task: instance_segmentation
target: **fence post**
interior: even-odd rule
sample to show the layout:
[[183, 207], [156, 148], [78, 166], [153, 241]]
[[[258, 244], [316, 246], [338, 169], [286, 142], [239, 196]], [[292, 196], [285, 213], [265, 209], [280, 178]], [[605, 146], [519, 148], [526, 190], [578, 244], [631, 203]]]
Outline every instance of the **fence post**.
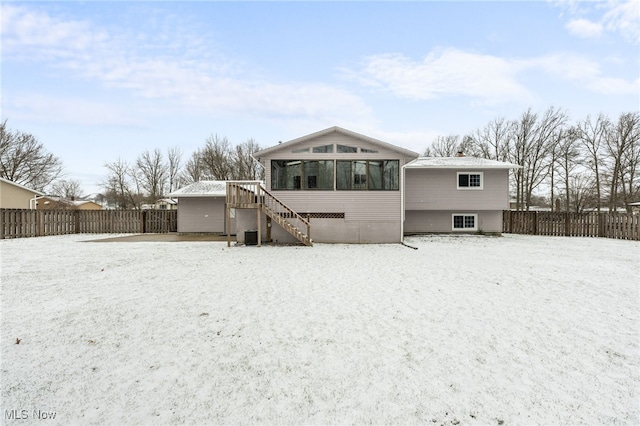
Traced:
[[146, 231], [147, 210], [141, 210], [140, 219], [141, 217], [141, 233], [143, 233], [143, 235]]
[[39, 236], [43, 236], [44, 234], [44, 214], [45, 210], [35, 210], [36, 220], [36, 235]]

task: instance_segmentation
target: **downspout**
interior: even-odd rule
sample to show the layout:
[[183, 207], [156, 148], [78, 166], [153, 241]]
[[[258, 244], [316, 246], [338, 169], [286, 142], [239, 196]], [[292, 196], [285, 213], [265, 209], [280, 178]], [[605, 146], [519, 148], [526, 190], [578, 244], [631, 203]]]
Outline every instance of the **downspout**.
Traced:
[[[43, 197], [43, 196], [34, 195], [34, 198], [30, 199], [29, 202], [30, 203], [29, 205], [30, 209], [37, 209], [37, 200]], [[33, 202], [33, 207], [32, 205]]]
[[405, 188], [405, 171], [406, 163], [401, 167], [400, 184], [400, 192], [401, 200], [400, 205], [401, 211], [400, 236], [400, 240], [401, 244], [404, 244], [404, 231], [405, 209], [405, 202], [404, 198]]
[[405, 169], [407, 164], [402, 166], [402, 172], [400, 177], [401, 181], [400, 189], [401, 193], [400, 192], [401, 198], [401, 223], [400, 230], [401, 234], [400, 237], [400, 241], [402, 245], [415, 250], [419, 248], [406, 244], [404, 241], [404, 232], [405, 210], [405, 179], [406, 173]]

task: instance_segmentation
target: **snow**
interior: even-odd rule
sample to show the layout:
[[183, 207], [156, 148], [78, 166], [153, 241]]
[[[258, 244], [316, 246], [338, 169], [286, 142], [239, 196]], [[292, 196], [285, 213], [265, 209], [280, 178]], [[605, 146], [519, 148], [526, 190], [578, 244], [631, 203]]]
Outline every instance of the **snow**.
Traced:
[[419, 157], [406, 164], [405, 167], [410, 169], [421, 168], [472, 168], [495, 169], [504, 169], [521, 168], [521, 166], [515, 164], [493, 160], [483, 158], [466, 156], [460, 156], [458, 157]]
[[428, 424], [440, 425], [587, 424], [640, 424], [640, 242], [603, 239], [521, 236], [425, 236], [406, 239], [418, 251], [398, 245], [237, 246], [227, 247], [225, 242], [92, 242], [96, 235], [74, 235], [0, 241], [1, 265], [1, 392], [2, 424], [17, 424], [10, 416], [27, 416], [20, 424], [36, 423], [39, 412], [56, 415], [45, 424]]

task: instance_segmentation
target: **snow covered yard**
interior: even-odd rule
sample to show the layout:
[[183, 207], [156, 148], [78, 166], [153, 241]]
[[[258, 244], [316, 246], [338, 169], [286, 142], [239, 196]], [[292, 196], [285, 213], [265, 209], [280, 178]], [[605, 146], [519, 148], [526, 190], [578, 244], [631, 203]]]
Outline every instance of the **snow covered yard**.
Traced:
[[[75, 235], [1, 241], [1, 403], [3, 424], [375, 424], [493, 425], [550, 424], [640, 424], [640, 243], [620, 240], [517, 236], [426, 236], [406, 239], [417, 251], [398, 245], [321, 245], [313, 247], [231, 247], [219, 242], [87, 242], [101, 236]], [[36, 418], [42, 413], [56, 416], [44, 422]]]

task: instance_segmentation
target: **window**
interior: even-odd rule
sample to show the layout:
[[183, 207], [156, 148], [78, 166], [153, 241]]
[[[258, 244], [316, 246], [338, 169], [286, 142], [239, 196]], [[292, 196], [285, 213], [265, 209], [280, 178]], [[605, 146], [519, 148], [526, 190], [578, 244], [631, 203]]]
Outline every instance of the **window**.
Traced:
[[338, 160], [336, 163], [336, 189], [341, 190], [399, 190], [399, 160]]
[[331, 144], [327, 145], [313, 147], [312, 152], [315, 153], [332, 153], [333, 151], [333, 145]]
[[361, 148], [360, 151], [362, 153], [378, 153], [378, 150], [363, 148]]
[[337, 144], [337, 152], [340, 153], [356, 153], [357, 151], [357, 147], [348, 146], [344, 145]]
[[334, 163], [331, 160], [327, 161], [312, 161], [303, 161], [304, 183], [304, 189], [333, 190], [334, 175], [333, 170]]
[[334, 164], [332, 160], [321, 161], [283, 160], [271, 160], [271, 188], [274, 190], [295, 190], [308, 189], [333, 190], [334, 175], [333, 168]]
[[473, 231], [477, 230], [477, 214], [452, 214], [452, 229], [455, 231]]
[[483, 189], [483, 172], [457, 172], [457, 189]]

